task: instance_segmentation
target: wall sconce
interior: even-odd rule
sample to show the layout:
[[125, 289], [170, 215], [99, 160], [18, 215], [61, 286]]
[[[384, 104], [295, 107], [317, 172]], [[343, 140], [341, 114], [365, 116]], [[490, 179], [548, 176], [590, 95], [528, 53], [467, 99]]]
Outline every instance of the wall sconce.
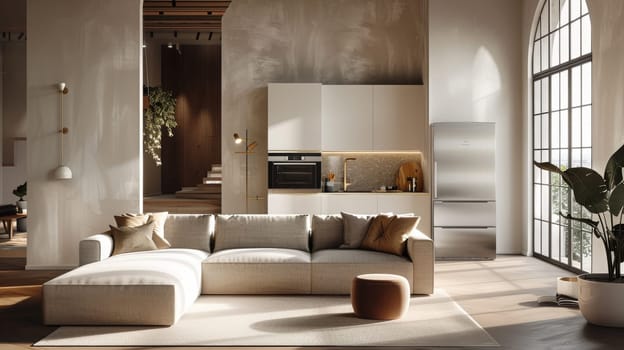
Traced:
[[58, 131], [60, 139], [59, 145], [59, 165], [54, 171], [54, 178], [61, 180], [72, 179], [72, 172], [70, 168], [64, 165], [63, 156], [63, 136], [68, 133], [68, 128], [63, 126], [63, 95], [66, 95], [68, 92], [68, 88], [64, 82], [60, 82], [58, 85], [59, 98], [60, 102], [59, 121], [59, 125], [60, 129]]
[[249, 213], [248, 202], [249, 196], [248, 198], [249, 172], [249, 167], [248, 163], [249, 159], [249, 155], [253, 153], [254, 149], [258, 146], [256, 141], [249, 142], [248, 134], [248, 130], [245, 128], [245, 137], [243, 138], [237, 133], [233, 133], [234, 142], [237, 144], [241, 144], [244, 140], [245, 144], [245, 151], [234, 152], [240, 154], [245, 154], [245, 197], [246, 213]]

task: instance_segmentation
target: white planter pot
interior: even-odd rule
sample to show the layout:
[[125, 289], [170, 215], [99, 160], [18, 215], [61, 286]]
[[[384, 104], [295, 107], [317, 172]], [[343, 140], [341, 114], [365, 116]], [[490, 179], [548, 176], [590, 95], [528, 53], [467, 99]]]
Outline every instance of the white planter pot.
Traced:
[[27, 207], [27, 201], [23, 200], [25, 201], [17, 201], [16, 204], [18, 208], [20, 213], [26, 213]]
[[608, 276], [605, 274], [586, 274], [578, 277], [579, 289], [579, 306], [582, 314], [587, 321], [596, 325], [614, 327], [624, 327], [624, 304], [621, 299], [624, 298], [624, 283], [605, 282], [588, 279], [596, 277], [606, 280]]
[[557, 280], [557, 295], [564, 295], [578, 300], [578, 278], [575, 276], [571, 277], [559, 277]]

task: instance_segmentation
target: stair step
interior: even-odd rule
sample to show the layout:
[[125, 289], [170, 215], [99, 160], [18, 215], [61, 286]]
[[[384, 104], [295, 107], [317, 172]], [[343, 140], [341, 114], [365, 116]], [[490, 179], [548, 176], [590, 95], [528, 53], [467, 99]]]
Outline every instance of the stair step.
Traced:
[[218, 185], [222, 184], [222, 179], [220, 178], [203, 178], [203, 184], [218, 184]]
[[195, 199], [221, 199], [221, 193], [208, 193], [196, 191], [180, 191], [176, 192], [176, 198]]
[[212, 164], [211, 167], [211, 171], [216, 172], [222, 172], [222, 165], [220, 164]]
[[221, 175], [223, 174], [219, 173], [208, 172], [206, 177], [211, 178], [220, 178], [223, 176]]

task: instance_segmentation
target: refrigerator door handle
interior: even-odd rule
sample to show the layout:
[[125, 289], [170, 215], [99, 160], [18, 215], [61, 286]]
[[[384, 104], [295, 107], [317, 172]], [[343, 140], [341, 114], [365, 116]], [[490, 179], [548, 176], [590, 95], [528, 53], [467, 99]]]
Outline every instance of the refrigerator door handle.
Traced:
[[444, 229], [477, 229], [481, 230], [486, 229], [493, 228], [495, 227], [487, 226], [441, 226], [437, 228]]
[[449, 203], [492, 203], [496, 201], [488, 200], [436, 200], [435, 202], [440, 204]]
[[433, 190], [434, 194], [434, 198], [437, 198], [437, 191], [438, 173], [437, 169], [438, 169], [437, 161], [434, 161], [433, 174], [434, 179]]

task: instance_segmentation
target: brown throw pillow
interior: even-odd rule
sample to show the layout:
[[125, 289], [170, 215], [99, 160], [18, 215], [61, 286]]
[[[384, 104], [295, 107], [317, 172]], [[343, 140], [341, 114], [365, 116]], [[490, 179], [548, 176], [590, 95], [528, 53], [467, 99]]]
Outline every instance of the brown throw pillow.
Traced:
[[143, 225], [149, 221], [154, 221], [154, 234], [152, 235], [152, 239], [158, 249], [168, 248], [172, 245], [164, 238], [164, 225], [167, 218], [168, 212], [160, 212], [156, 213], [139, 214], [129, 213], [125, 213], [120, 216], [113, 216], [118, 227], [134, 227]]
[[146, 224], [135, 227], [118, 227], [110, 226], [111, 232], [113, 237], [114, 247], [112, 255], [140, 251], [154, 250], [158, 248], [152, 240], [154, 225], [153, 221]]
[[405, 243], [409, 234], [419, 223], [421, 217], [415, 216], [410, 217], [402, 216], [377, 215], [373, 220], [361, 244], [361, 248], [364, 249], [389, 253], [401, 256], [404, 255], [406, 245]]

